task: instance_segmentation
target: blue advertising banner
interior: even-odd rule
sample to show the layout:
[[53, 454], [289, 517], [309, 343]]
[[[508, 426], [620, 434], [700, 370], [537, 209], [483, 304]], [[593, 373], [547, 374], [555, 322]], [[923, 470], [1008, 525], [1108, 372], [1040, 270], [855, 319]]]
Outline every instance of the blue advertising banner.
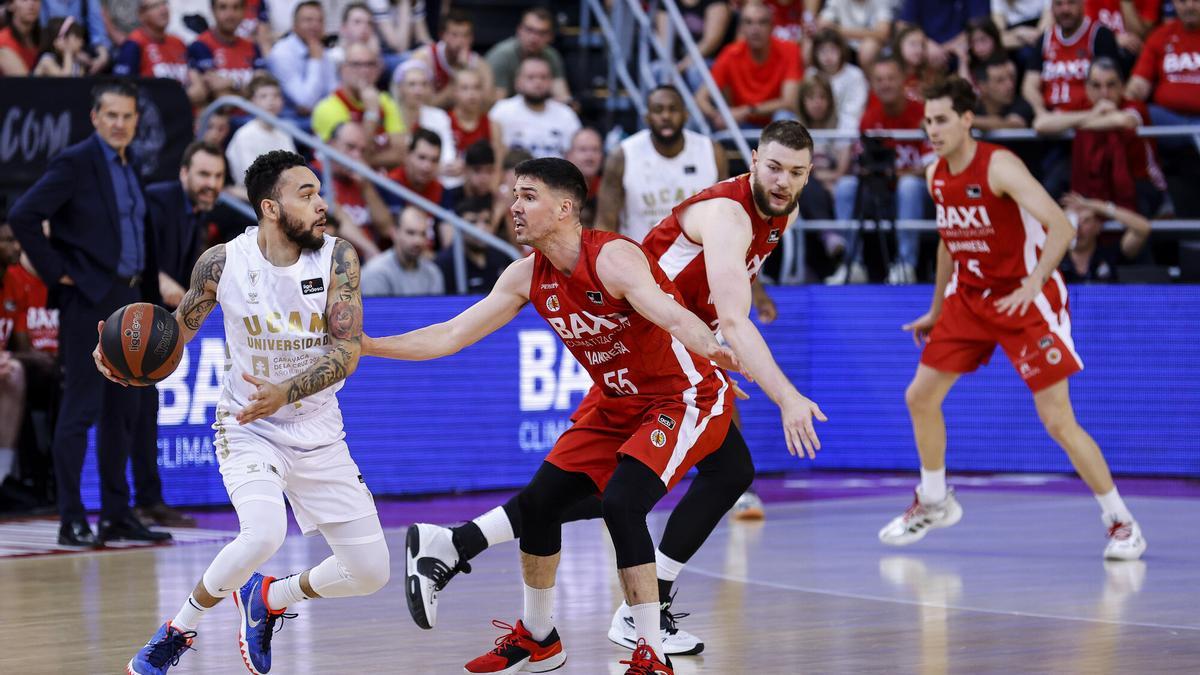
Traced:
[[[592, 382], [547, 325], [528, 307], [508, 326], [463, 352], [440, 360], [417, 363], [364, 359], [339, 395], [351, 451], [375, 495], [426, 494], [523, 486], [566, 425], [570, 414]], [[818, 402], [831, 420], [819, 426], [823, 447], [814, 463], [787, 455], [776, 408], [754, 384], [745, 386], [753, 398], [739, 404], [746, 436], [760, 472], [820, 469], [916, 470], [917, 462], [903, 394], [920, 354], [900, 325], [928, 309], [930, 287], [845, 286], [772, 288], [780, 319], [762, 329], [780, 364], [800, 390]], [[1200, 408], [1200, 295], [1195, 287], [1081, 286], [1070, 292], [1074, 337], [1086, 369], [1070, 381], [1077, 417], [1099, 443], [1116, 473], [1200, 477], [1200, 436], [1190, 424]], [[948, 464], [950, 471], [1069, 472], [1070, 463], [1041, 427], [1030, 394], [1001, 351], [988, 366], [958, 382], [944, 406], [949, 435]], [[191, 344], [176, 374], [160, 384], [158, 459], [167, 501], [176, 504], [227, 504], [213, 451], [211, 424], [225, 361], [220, 311], [214, 313]], [[449, 318], [476, 300], [468, 297], [366, 299], [366, 330], [372, 335], [395, 334]], [[89, 508], [99, 505], [93, 452], [89, 452], [83, 495]]]

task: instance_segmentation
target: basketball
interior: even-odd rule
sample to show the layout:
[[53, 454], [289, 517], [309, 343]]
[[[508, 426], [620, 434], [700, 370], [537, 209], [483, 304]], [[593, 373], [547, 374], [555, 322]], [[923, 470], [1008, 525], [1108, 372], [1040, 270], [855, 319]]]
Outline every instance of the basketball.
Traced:
[[100, 339], [101, 353], [106, 366], [116, 375], [135, 385], [148, 386], [165, 379], [173, 372], [180, 362], [183, 352], [177, 323], [171, 311], [151, 303], [139, 302], [127, 305], [117, 310], [106, 320]]

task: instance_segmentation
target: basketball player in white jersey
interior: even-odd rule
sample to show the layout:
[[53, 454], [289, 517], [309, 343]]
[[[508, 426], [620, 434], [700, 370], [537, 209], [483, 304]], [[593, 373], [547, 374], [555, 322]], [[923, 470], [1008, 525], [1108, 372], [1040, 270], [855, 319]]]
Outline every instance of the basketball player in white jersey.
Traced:
[[[276, 150], [258, 157], [246, 173], [245, 186], [260, 223], [228, 243], [208, 249], [196, 263], [187, 293], [175, 313], [182, 340], [190, 342], [216, 303], [222, 306], [228, 359], [222, 391], [216, 410], [214, 446], [223, 480], [239, 519], [240, 534], [218, 553], [176, 616], [165, 623], [127, 665], [127, 674], [162, 675], [191, 647], [201, 617], [225, 595], [232, 595], [242, 618], [238, 646], [250, 673], [268, 673], [271, 666], [270, 640], [287, 607], [309, 599], [367, 595], [384, 587], [390, 574], [389, 554], [371, 495], [348, 449], [336, 393], [356, 367], [361, 353], [362, 321], [359, 261], [350, 243], [325, 234], [327, 204], [319, 195], [320, 182], [299, 154]], [[298, 524], [306, 535], [321, 533], [334, 554], [308, 570], [277, 579], [256, 572], [282, 545], [286, 532], [285, 493]], [[109, 379], [116, 379], [101, 363], [96, 349], [97, 368]]]

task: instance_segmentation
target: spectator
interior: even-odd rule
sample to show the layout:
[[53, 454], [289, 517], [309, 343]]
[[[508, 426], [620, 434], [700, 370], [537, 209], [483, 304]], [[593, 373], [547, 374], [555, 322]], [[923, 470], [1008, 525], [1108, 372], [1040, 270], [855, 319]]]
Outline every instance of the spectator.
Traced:
[[498, 157], [503, 149], [499, 123], [492, 123], [487, 113], [482, 75], [472, 69], [465, 69], [455, 73], [453, 88], [453, 104], [449, 112], [452, 140], [456, 153], [457, 161], [461, 162], [467, 149], [481, 140], [491, 145], [494, 157]]
[[[284, 150], [295, 152], [295, 145], [291, 136], [261, 118], [256, 118], [242, 126], [235, 132], [226, 150], [230, 178], [234, 183], [236, 193], [245, 199], [244, 179], [246, 170], [257, 157], [272, 150]], [[283, 109], [283, 95], [278, 81], [270, 74], [261, 74], [254, 77], [246, 87], [246, 92], [251, 103], [277, 117]]]
[[237, 30], [237, 36], [253, 41], [259, 49], [261, 54], [268, 54], [276, 39], [272, 31], [268, 15], [268, 7], [265, 0], [246, 0], [243, 18]]
[[497, 99], [507, 98], [516, 90], [520, 67], [525, 59], [531, 56], [540, 56], [550, 68], [552, 81], [550, 90], [555, 100], [564, 103], [571, 103], [571, 95], [565, 77], [565, 71], [561, 55], [551, 44], [554, 38], [554, 19], [546, 8], [535, 7], [525, 11], [517, 28], [516, 35], [497, 44], [488, 51], [486, 58], [494, 77], [495, 95]]
[[248, 39], [238, 36], [237, 31], [245, 16], [245, 0], [211, 0], [211, 8], [215, 19], [213, 27], [200, 34], [187, 50], [190, 67], [201, 75], [211, 99], [228, 94], [241, 95], [252, 78], [265, 70], [265, 62], [257, 45]]
[[[797, 44], [783, 41], [771, 35], [771, 11], [758, 0], [752, 0], [742, 10], [740, 22], [741, 39], [722, 49], [712, 68], [712, 77], [729, 104], [734, 122], [740, 126], [766, 126], [775, 116], [785, 117], [793, 114], [803, 70], [803, 61]], [[711, 100], [706, 88], [699, 91], [695, 101], [715, 128], [722, 129], [726, 124]]]
[[[354, 245], [361, 259], [366, 260], [373, 258], [389, 245], [393, 219], [387, 204], [374, 184], [359, 173], [334, 161], [330, 169], [332, 177], [333, 212], [339, 224], [338, 235]], [[365, 129], [358, 122], [346, 121], [335, 128], [329, 142], [332, 148], [361, 163], [371, 142]], [[320, 162], [315, 162], [316, 169], [320, 171]]]
[[[702, 57], [707, 60], [712, 60], [725, 42], [731, 22], [732, 11], [727, 0], [678, 0], [677, 5], [690, 35]], [[665, 10], [660, 10], [656, 15], [657, 32], [660, 39], [666, 40], [667, 36], [674, 34], [674, 28]], [[681, 59], [677, 67], [682, 72], [687, 71], [690, 65], [690, 58], [680, 50], [675, 57]], [[707, 67], [707, 64], [696, 64], [701, 67]]]
[[[445, 248], [436, 256], [436, 263], [445, 282], [446, 292], [450, 294], [485, 294], [490, 292], [500, 275], [512, 261], [510, 257], [496, 249], [468, 235], [464, 240], [466, 279], [466, 289], [459, 289], [457, 282], [453, 248]], [[493, 207], [491, 196], [468, 198], [459, 203], [455, 213], [481, 231], [496, 236], [499, 223], [491, 218]]]
[[338, 84], [337, 70], [324, 45], [324, 10], [318, 0], [304, 0], [294, 7], [292, 32], [278, 41], [267, 55], [268, 67], [281, 84], [287, 102], [302, 116], [308, 116], [318, 101], [332, 93]]
[[4, 12], [5, 16], [4, 28], [0, 30], [0, 76], [25, 76], [32, 73], [37, 64], [41, 34], [39, 22], [40, 0], [10, 0]]
[[[457, 208], [460, 201], [477, 197], [493, 197], [496, 192], [496, 186], [500, 180], [500, 168], [496, 160], [496, 153], [491, 144], [486, 141], [476, 141], [463, 155], [463, 161], [466, 166], [463, 184], [455, 188], [447, 189], [444, 199], [447, 208], [452, 209]], [[448, 236], [439, 229], [438, 239], [443, 249], [453, 237], [453, 232]]]
[[[836, 31], [858, 53], [858, 61], [864, 68], [870, 66], [881, 47], [885, 44], [891, 29], [894, 3], [890, 0], [827, 0], [819, 16], [818, 25], [820, 29], [830, 29]], [[814, 54], [816, 46], [814, 41]]]
[[375, 13], [375, 23], [387, 46], [393, 52], [403, 54], [416, 47], [429, 44], [433, 41], [427, 25], [425, 4], [424, 0], [391, 0], [387, 3], [381, 3]]
[[1151, 28], [1159, 22], [1162, 0], [1085, 0], [1084, 11], [1088, 18], [1109, 28], [1114, 34], [1122, 56], [1122, 64], [1132, 65], [1142, 48], [1144, 39], [1149, 33]]
[[389, 177], [401, 185], [415, 192], [429, 201], [439, 205], [443, 203], [445, 188], [437, 179], [437, 172], [441, 155], [441, 138], [435, 133], [425, 128], [418, 128], [412, 132], [408, 148], [408, 152], [402, 165], [389, 172]]
[[834, 97], [834, 106], [838, 115], [837, 129], [843, 131], [857, 131], [868, 97], [869, 90], [865, 75], [861, 69], [848, 62], [849, 48], [844, 38], [836, 31], [826, 28], [818, 31], [813, 38], [813, 51], [815, 66], [808, 68], [808, 76], [821, 75], [830, 83]]
[[1135, 100], [1152, 102], [1149, 109], [1152, 122], [1157, 125], [1186, 125], [1200, 123], [1200, 0], [1176, 0], [1175, 5], [1179, 18], [1156, 28], [1150, 35], [1138, 60], [1127, 88], [1128, 97]]
[[[882, 52], [872, 67], [871, 78], [872, 93], [859, 128], [864, 133], [873, 130], [914, 130], [922, 127], [924, 112], [922, 104], [912, 100], [905, 95], [903, 70], [897, 56]], [[924, 168], [933, 155], [927, 142], [889, 139], [881, 144], [894, 152], [895, 195], [895, 217], [900, 220], [923, 220], [928, 197]], [[898, 254], [887, 273], [887, 282], [891, 284], [912, 283], [915, 279], [915, 270], [918, 256], [919, 232], [912, 230], [897, 231]], [[839, 178], [835, 188], [835, 208], [837, 219], [844, 221], [856, 220], [866, 215], [859, 211], [861, 181], [859, 175], [851, 173]], [[842, 265], [826, 283], [864, 282], [867, 278], [857, 231], [851, 231], [847, 244], [851, 259]], [[874, 213], [875, 218], [884, 219], [891, 217], [891, 213]], [[869, 174], [876, 167], [859, 166]]]
[[1049, 5], [1051, 0], [992, 0], [993, 16], [994, 23], [1001, 32], [1003, 46], [1014, 53], [1015, 61], [1019, 68], [1023, 67], [1040, 47], [1043, 33], [1050, 23]]
[[141, 0], [139, 11], [140, 26], [131, 32], [120, 48], [115, 61], [114, 72], [117, 76], [163, 78], [177, 80], [183, 85], [191, 102], [198, 107], [207, 100], [207, 88], [199, 74], [189, 67], [186, 48], [182, 40], [166, 32], [170, 16], [170, 10], [166, 0]]
[[[810, 181], [800, 195], [799, 202], [802, 217], [814, 219], [832, 219], [835, 215], [832, 196], [838, 180], [848, 172], [851, 164], [851, 143], [841, 140], [815, 140], [812, 152], [812, 177], [817, 180]], [[809, 130], [833, 130], [838, 127], [839, 117], [832, 88], [823, 76], [817, 75], [806, 79], [801, 85], [798, 118]], [[841, 232], [831, 230], [821, 233], [827, 255], [833, 258], [840, 256], [845, 247], [845, 238]]]
[[967, 48], [967, 59], [960, 64], [960, 76], [969, 81], [977, 66], [984, 64], [998, 57], [1006, 56], [1002, 41], [1002, 37], [998, 28], [990, 16], [972, 19], [968, 23], [966, 32]]
[[919, 27], [928, 39], [926, 46], [926, 61], [936, 70], [947, 70], [950, 54], [955, 54], [959, 60], [966, 60], [967, 50], [965, 30], [969, 20], [989, 16], [992, 4], [989, 0], [954, 0], [950, 2], [943, 0], [903, 0], [896, 18], [906, 24]]
[[444, 21], [441, 39], [437, 42], [417, 49], [412, 57], [426, 64], [432, 74], [433, 93], [430, 104], [442, 108], [448, 108], [452, 105], [454, 92], [452, 85], [458, 73], [470, 71], [477, 73], [482, 81], [483, 103], [490, 106], [495, 94], [495, 87], [491, 69], [486, 60], [473, 50], [474, 26], [469, 16], [460, 10], [452, 9]]
[[394, 228], [392, 250], [369, 261], [362, 267], [362, 295], [367, 296], [390, 296], [441, 295], [446, 291], [442, 273], [438, 266], [425, 257], [428, 248], [430, 221], [428, 214], [410, 205], [402, 210]]
[[315, 134], [328, 142], [335, 127], [349, 120], [361, 124], [373, 142], [368, 144], [366, 158], [367, 163], [376, 168], [389, 168], [397, 166], [403, 161], [405, 124], [398, 103], [386, 92], [381, 92], [376, 86], [382, 67], [379, 54], [367, 43], [357, 43], [347, 47], [345, 53], [346, 59], [340, 67], [340, 86], [313, 108], [312, 127]]
[[40, 14], [40, 23], [47, 32], [51, 32], [51, 22], [55, 19], [72, 19], [71, 24], [82, 28], [83, 46], [90, 49], [92, 53], [83, 52], [87, 57], [85, 68], [88, 74], [96, 74], [105, 70], [111, 65], [113, 45], [106, 28], [104, 12], [100, 2], [91, 2], [87, 0], [42, 0]]
[[108, 36], [113, 45], [120, 45], [126, 40], [131, 32], [139, 26], [138, 16], [140, 7], [140, 0], [101, 0], [107, 22]]
[[187, 44], [194, 42], [199, 34], [214, 24], [214, 18], [211, 12], [210, 0], [168, 0], [171, 7], [171, 15], [169, 23], [166, 28], [166, 32], [180, 38]]
[[1028, 64], [1022, 87], [1022, 94], [1037, 114], [1061, 110], [1083, 110], [1091, 107], [1085, 92], [1088, 68], [1092, 60], [1099, 57], [1108, 57], [1115, 60], [1119, 59], [1115, 38], [1108, 28], [1084, 16], [1082, 9], [1083, 0], [1052, 0], [1054, 24], [1047, 32], [1042, 48]]
[[365, 3], [356, 1], [345, 5], [342, 11], [342, 19], [338, 33], [337, 44], [328, 50], [329, 57], [337, 67], [341, 66], [345, 59], [345, 51], [350, 45], [363, 44], [367, 45], [377, 54], [382, 54], [382, 47], [374, 28], [374, 14]]
[[931, 64], [928, 55], [928, 40], [921, 29], [914, 25], [906, 25], [898, 31], [891, 45], [891, 51], [896, 54], [903, 69], [905, 80], [905, 94], [911, 100], [922, 102], [921, 92], [925, 85], [944, 74], [944, 68]]
[[[61, 321], [62, 361], [65, 373], [64, 394], [54, 433], [53, 450], [61, 523], [58, 543], [69, 546], [90, 546], [114, 539], [169, 540], [170, 534], [149, 531], [131, 511], [125, 474], [132, 434], [141, 403], [136, 391], [104, 380], [92, 360], [96, 324], [121, 306], [138, 301], [160, 302], [153, 227], [147, 226], [146, 201], [126, 152], [137, 128], [137, 90], [124, 82], [98, 85], [93, 93], [92, 120], [97, 133], [55, 155], [39, 180], [22, 195], [9, 213], [9, 222], [37, 272], [58, 299]], [[102, 511], [98, 537], [92, 533], [79, 492], [89, 430], [97, 422]], [[49, 238], [42, 229], [44, 220], [50, 220]]]
[[574, 134], [564, 158], [572, 163], [581, 171], [588, 187], [587, 197], [580, 211], [580, 220], [585, 228], [592, 228], [595, 222], [596, 210], [596, 199], [601, 180], [600, 171], [604, 162], [603, 141], [598, 131], [590, 127], [583, 127]]
[[441, 140], [441, 155], [439, 159], [439, 174], [443, 176], [448, 186], [455, 186], [461, 183], [461, 168], [455, 165], [456, 154], [450, 117], [443, 109], [429, 105], [432, 94], [432, 75], [427, 65], [421, 61], [410, 59], [399, 66], [393, 74], [393, 88], [400, 105], [400, 114], [406, 126], [410, 128], [422, 128], [434, 132]]
[[206, 142], [221, 147], [225, 147], [232, 127], [231, 120], [231, 109], [227, 106], [223, 106], [213, 111], [204, 128], [200, 128], [201, 118], [196, 119], [196, 137]]
[[1034, 118], [1033, 110], [1024, 99], [1016, 95], [1016, 66], [1001, 54], [986, 62], [975, 66], [972, 77], [979, 92], [979, 104], [975, 111], [974, 128], [986, 131], [1000, 129], [1029, 128]]
[[[1060, 264], [1059, 269], [1066, 283], [1093, 282], [1118, 282], [1119, 269], [1123, 266], [1149, 263], [1148, 251], [1145, 247], [1151, 233], [1151, 222], [1139, 213], [1107, 201], [1086, 198], [1074, 191], [1064, 196], [1062, 202], [1068, 216], [1076, 226], [1076, 238]], [[1123, 232], [1117, 237], [1108, 236], [1102, 231], [1106, 220], [1115, 220], [1123, 226]]]
[[517, 94], [496, 103], [488, 114], [491, 122], [499, 125], [503, 145], [509, 148], [518, 147], [528, 150], [535, 157], [563, 157], [574, 134], [581, 126], [580, 120], [574, 111], [563, 103], [551, 99], [552, 81], [552, 68], [550, 62], [545, 56], [525, 56], [519, 67], [515, 84]]
[[762, 0], [764, 5], [769, 9], [772, 15], [772, 36], [786, 42], [800, 44], [805, 36], [805, 27], [813, 24], [813, 13], [804, 10], [806, 2], [802, 0]]
[[1136, 136], [1135, 128], [1150, 123], [1149, 114], [1144, 103], [1124, 99], [1124, 86], [1118, 64], [1110, 58], [1101, 57], [1091, 61], [1085, 90], [1092, 107], [1086, 110], [1044, 113], [1035, 119], [1034, 127], [1039, 133], [1054, 134], [1070, 129], [1077, 130], [1072, 146], [1071, 189], [1087, 197], [1114, 202], [1123, 207], [1149, 214], [1156, 212], [1162, 201], [1162, 193], [1166, 186], [1159, 167], [1153, 140]]
[[52, 18], [42, 32], [42, 49], [40, 57], [32, 75], [43, 77], [80, 77], [88, 72], [92, 60], [85, 50], [86, 31], [82, 25], [75, 21], [72, 16]]
[[24, 365], [13, 353], [16, 346], [14, 338], [19, 334], [27, 345], [28, 341], [26, 288], [16, 277], [20, 268], [20, 247], [8, 223], [0, 221], [0, 499], [6, 497], [9, 491], [5, 484], [13, 471], [16, 458], [16, 443], [23, 421], [26, 402], [26, 375]]

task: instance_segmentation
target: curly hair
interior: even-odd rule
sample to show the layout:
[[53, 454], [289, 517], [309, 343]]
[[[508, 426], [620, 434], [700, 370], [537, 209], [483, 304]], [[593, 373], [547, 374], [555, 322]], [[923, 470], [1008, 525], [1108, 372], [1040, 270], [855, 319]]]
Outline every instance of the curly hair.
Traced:
[[945, 78], [934, 81], [924, 87], [922, 93], [924, 100], [929, 101], [942, 98], [950, 99], [952, 108], [957, 114], [961, 115], [968, 111], [973, 111], [978, 103], [978, 99], [973, 86], [970, 82], [956, 75], [952, 75]]
[[297, 153], [281, 150], [273, 150], [257, 157], [247, 170], [244, 181], [248, 197], [257, 217], [262, 219], [261, 202], [265, 199], [278, 200], [278, 181], [283, 172], [291, 168], [307, 165], [306, 161]]

